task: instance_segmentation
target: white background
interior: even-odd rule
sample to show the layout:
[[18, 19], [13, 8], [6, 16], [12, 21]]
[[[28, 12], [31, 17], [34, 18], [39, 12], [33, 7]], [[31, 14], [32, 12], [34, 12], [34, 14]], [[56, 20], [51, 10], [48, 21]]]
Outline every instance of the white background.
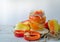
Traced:
[[28, 18], [28, 16], [31, 11], [41, 9], [45, 11], [45, 14], [47, 18], [47, 21], [51, 19], [57, 19], [59, 22], [60, 24], [60, 0], [0, 0], [0, 25], [14, 25], [19, 22], [22, 21], [29, 19]]

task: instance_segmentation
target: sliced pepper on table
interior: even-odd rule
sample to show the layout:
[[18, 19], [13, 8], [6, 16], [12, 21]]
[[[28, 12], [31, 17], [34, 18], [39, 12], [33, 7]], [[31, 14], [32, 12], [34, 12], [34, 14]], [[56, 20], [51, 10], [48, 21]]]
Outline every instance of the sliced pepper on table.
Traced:
[[49, 20], [48, 23], [49, 28], [50, 32], [54, 33], [52, 32], [57, 33], [59, 32], [59, 25], [57, 20], [55, 19], [51, 19], [53, 20]]
[[24, 35], [24, 33], [26, 30], [30, 30], [30, 27], [28, 25], [21, 22], [22, 23], [18, 23], [15, 28], [14, 33], [15, 36], [18, 37], [23, 37]]
[[41, 37], [40, 33], [35, 31], [27, 31], [26, 33], [25, 31], [24, 38], [25, 40], [32, 41], [39, 40]]

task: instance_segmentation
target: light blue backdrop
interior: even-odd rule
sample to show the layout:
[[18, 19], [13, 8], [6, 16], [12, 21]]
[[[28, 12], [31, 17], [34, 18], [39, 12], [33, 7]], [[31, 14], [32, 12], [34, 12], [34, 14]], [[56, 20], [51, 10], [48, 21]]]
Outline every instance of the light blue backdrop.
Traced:
[[15, 25], [17, 23], [21, 21], [27, 20], [28, 18], [29, 13], [34, 10], [43, 9], [45, 12], [45, 14], [47, 18], [47, 20], [55, 18], [56, 19], [60, 22], [60, 0], [0, 0], [0, 25]]

